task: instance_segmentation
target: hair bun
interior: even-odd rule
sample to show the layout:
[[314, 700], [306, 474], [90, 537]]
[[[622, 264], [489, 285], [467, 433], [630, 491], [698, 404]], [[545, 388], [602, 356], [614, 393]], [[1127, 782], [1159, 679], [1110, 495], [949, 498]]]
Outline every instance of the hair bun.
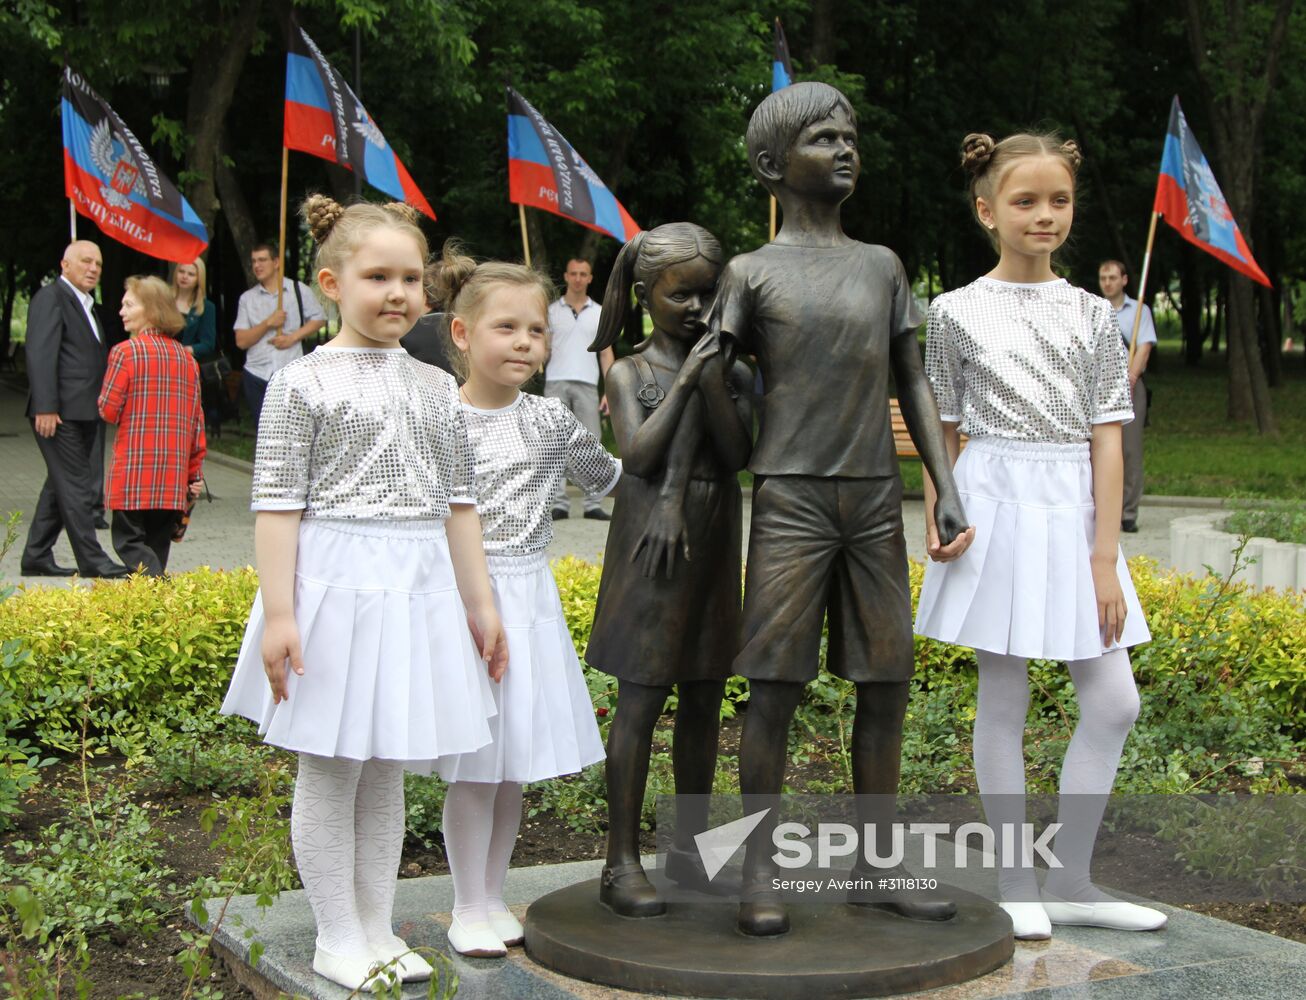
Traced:
[[415, 226], [419, 226], [420, 223], [421, 213], [414, 207], [406, 202], [398, 201], [386, 203], [383, 207], [388, 211], [400, 217], [402, 220]]
[[314, 194], [306, 198], [301, 209], [301, 213], [309, 227], [312, 238], [319, 246], [323, 244], [336, 224], [345, 213], [346, 208], [328, 196], [320, 194]]
[[428, 273], [427, 282], [434, 299], [445, 311], [451, 311], [459, 292], [475, 271], [478, 265], [475, 260], [464, 252], [460, 243], [454, 239], [449, 239], [445, 244], [440, 258], [432, 263]]
[[1083, 161], [1083, 156], [1078, 144], [1075, 140], [1071, 139], [1064, 142], [1059, 148], [1068, 161], [1072, 163], [1075, 170], [1079, 168]]
[[987, 166], [994, 153], [996, 144], [990, 135], [982, 133], [971, 133], [964, 138], [961, 149], [961, 166], [972, 175], [980, 174]]

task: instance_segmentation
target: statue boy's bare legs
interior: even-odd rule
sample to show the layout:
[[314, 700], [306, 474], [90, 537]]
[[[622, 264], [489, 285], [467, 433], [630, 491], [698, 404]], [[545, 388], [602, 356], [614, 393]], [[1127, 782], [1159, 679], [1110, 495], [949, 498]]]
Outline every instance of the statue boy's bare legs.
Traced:
[[[745, 933], [762, 936], [785, 933], [789, 920], [778, 893], [773, 888], [772, 833], [775, 828], [787, 754], [787, 734], [805, 685], [801, 683], [752, 680], [741, 748], [741, 788], [746, 816], [769, 807], [773, 809], [750, 836], [745, 858], [743, 891], [739, 914], [739, 928]], [[877, 856], [888, 856], [900, 773], [902, 730], [908, 695], [908, 682], [870, 682], [857, 684], [857, 700], [851, 748], [854, 792], [860, 796], [858, 807], [860, 824], [873, 826]], [[878, 903], [907, 916], [923, 919], [946, 919], [956, 911], [951, 902]], [[850, 902], [858, 903], [862, 900], [850, 895]]]
[[[609, 816], [606, 863], [599, 898], [622, 916], [655, 916], [666, 910], [640, 864], [639, 841], [641, 813], [647, 781], [653, 731], [672, 690], [670, 686], [648, 686], [621, 680], [618, 691], [618, 707], [608, 735], [606, 770]], [[693, 835], [706, 827], [706, 797], [711, 793], [715, 772], [723, 681], [683, 681], [677, 688], [679, 696], [674, 735], [673, 762], [677, 794], [694, 798], [681, 800], [674, 854], [682, 854], [673, 870], [672, 855], [668, 860], [668, 875], [681, 882], [706, 887], [706, 878], [693, 845]]]

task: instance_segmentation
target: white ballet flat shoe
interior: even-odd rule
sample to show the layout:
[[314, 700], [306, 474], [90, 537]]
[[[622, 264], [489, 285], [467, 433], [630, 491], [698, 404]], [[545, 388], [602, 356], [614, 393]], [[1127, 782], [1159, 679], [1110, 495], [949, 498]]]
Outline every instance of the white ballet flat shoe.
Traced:
[[393, 935], [386, 941], [369, 940], [369, 944], [378, 960], [384, 963], [394, 962], [394, 968], [403, 982], [414, 982], [428, 980], [434, 973], [433, 967], [419, 955], [411, 951], [410, 946], [399, 937]]
[[1045, 899], [1042, 906], [1053, 924], [1088, 926], [1130, 931], [1153, 931], [1165, 928], [1169, 918], [1160, 911], [1144, 906], [1122, 901], [1103, 901], [1092, 903], [1080, 903]]
[[492, 930], [501, 940], [505, 946], [521, 945], [524, 941], [524, 929], [520, 921], [510, 912], [505, 910], [489, 913], [489, 923]]
[[1036, 902], [1002, 902], [998, 905], [1011, 919], [1013, 927], [1013, 937], [1018, 940], [1047, 940], [1051, 938], [1051, 923], [1042, 903]]
[[381, 963], [371, 954], [363, 956], [354, 955], [346, 956], [336, 954], [318, 945], [315, 950], [312, 966], [314, 972], [323, 977], [351, 990], [360, 990], [369, 989], [373, 983], [379, 981], [375, 971]]
[[464, 923], [454, 914], [447, 936], [450, 944], [460, 954], [471, 957], [504, 957], [508, 951], [487, 920], [473, 923]]

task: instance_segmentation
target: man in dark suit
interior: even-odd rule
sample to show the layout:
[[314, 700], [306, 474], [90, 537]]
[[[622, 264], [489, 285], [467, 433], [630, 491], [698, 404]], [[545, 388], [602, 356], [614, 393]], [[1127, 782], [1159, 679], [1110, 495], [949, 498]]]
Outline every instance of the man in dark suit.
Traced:
[[61, 530], [66, 531], [82, 577], [120, 577], [129, 571], [109, 558], [98, 542], [94, 525], [96, 438], [100, 422], [97, 403], [106, 367], [107, 352], [104, 325], [96, 315], [92, 294], [99, 281], [103, 261], [98, 246], [88, 241], [76, 241], [68, 246], [61, 263], [61, 277], [35, 294], [30, 302], [26, 335], [26, 352], [29, 392], [27, 408], [48, 473], [30, 527], [20, 566], [23, 576], [70, 576], [75, 571], [55, 564], [52, 548]]

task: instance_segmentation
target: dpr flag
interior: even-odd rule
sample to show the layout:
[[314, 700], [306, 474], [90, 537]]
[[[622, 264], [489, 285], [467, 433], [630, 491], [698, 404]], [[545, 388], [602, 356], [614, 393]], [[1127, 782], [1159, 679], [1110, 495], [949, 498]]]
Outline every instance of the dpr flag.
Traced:
[[405, 201], [434, 220], [435, 213], [371, 117], [341, 76], [326, 60], [320, 50], [302, 28], [292, 23], [290, 49], [287, 55], [283, 139], [284, 146], [317, 156], [359, 173], [370, 184], [397, 200]]
[[639, 232], [640, 228], [599, 178], [561, 134], [523, 97], [508, 86], [509, 202], [538, 208], [566, 217], [584, 226], [606, 234], [624, 243]]
[[791, 85], [794, 77], [786, 38], [779, 17], [774, 19], [774, 44], [772, 68], [772, 92], [777, 91]]
[[61, 108], [65, 191], [78, 213], [92, 220], [107, 236], [152, 257], [178, 263], [192, 263], [208, 247], [208, 232], [188, 202], [159, 170], [137, 138], [76, 71], [66, 66], [63, 70]]
[[1173, 100], [1154, 201], [1154, 211], [1158, 213], [1187, 240], [1219, 259], [1235, 270], [1268, 287], [1272, 287], [1270, 281], [1255, 262], [1209, 165], [1186, 121], [1177, 96]]

